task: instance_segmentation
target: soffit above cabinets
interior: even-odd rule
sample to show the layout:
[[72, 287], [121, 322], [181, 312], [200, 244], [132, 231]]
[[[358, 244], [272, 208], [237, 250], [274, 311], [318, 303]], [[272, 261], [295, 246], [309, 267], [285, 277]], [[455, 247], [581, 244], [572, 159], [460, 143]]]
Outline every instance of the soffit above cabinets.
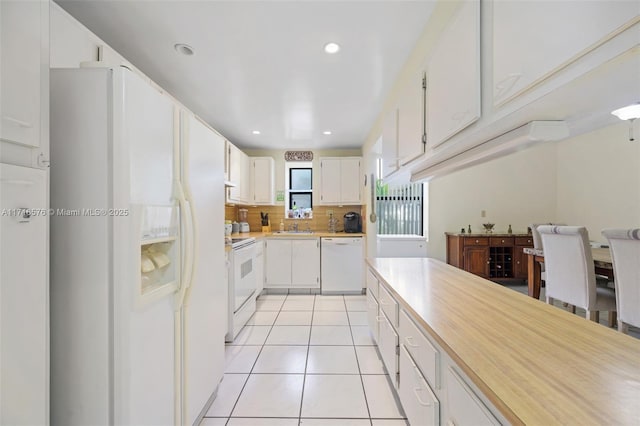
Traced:
[[[435, 0], [396, 1], [106, 1], [55, 0], [67, 11], [147, 75], [241, 148], [291, 149], [359, 148], [363, 143], [400, 71], [423, 31], [435, 5]], [[182, 56], [174, 48], [175, 43], [185, 43], [195, 50], [194, 56]], [[329, 56], [323, 49], [331, 40], [342, 47], [338, 53]]]

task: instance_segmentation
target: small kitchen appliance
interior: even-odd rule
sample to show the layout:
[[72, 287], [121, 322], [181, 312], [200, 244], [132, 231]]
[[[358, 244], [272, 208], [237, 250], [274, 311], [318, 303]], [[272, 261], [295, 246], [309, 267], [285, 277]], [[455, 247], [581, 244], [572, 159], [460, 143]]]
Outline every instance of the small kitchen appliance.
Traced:
[[344, 232], [349, 233], [357, 233], [361, 232], [361, 215], [356, 212], [349, 212], [344, 215]]
[[250, 228], [248, 223], [247, 220], [248, 210], [246, 209], [240, 209], [238, 210], [239, 232], [242, 233], [246, 233], [250, 232]]

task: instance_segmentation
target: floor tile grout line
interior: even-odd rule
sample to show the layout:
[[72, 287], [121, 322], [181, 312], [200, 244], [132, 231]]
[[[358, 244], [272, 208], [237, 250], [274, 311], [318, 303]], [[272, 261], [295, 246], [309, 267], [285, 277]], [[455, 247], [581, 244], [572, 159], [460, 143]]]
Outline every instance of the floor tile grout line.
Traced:
[[[355, 340], [353, 335], [353, 331], [351, 327], [351, 321], [347, 312], [347, 319], [349, 330], [352, 340], [353, 346], [353, 350], [356, 358], [356, 362], [358, 366], [358, 375], [360, 379], [364, 398], [370, 425], [372, 425], [371, 412], [369, 406], [368, 400], [360, 367], [360, 362], [357, 353], [355, 349]], [[347, 308], [345, 299], [345, 301], [345, 311]]]
[[[306, 383], [308, 362], [309, 362], [309, 354], [311, 343], [310, 345], [312, 332], [312, 324], [309, 328], [309, 333], [307, 349], [307, 353], [305, 361], [305, 367], [303, 376], [302, 393], [301, 391], [300, 405], [298, 419], [298, 425], [300, 425], [302, 416], [303, 405], [304, 401], [304, 391]], [[315, 311], [315, 301], [316, 297], [314, 295], [312, 307], [312, 312], [311, 325], [313, 322], [313, 318]]]
[[[253, 363], [245, 381], [231, 410], [229, 413], [229, 418], [226, 423], [228, 423], [232, 415], [247, 384], [262, 352], [266, 343], [266, 341], [271, 333], [274, 325], [271, 325], [268, 333], [264, 340], [262, 345], [260, 345], [260, 350], [256, 358]], [[242, 346], [253, 346], [251, 345], [239, 345]], [[276, 315], [276, 320], [279, 313], [281, 311], [278, 311], [278, 315]], [[275, 319], [274, 322], [275, 325]]]

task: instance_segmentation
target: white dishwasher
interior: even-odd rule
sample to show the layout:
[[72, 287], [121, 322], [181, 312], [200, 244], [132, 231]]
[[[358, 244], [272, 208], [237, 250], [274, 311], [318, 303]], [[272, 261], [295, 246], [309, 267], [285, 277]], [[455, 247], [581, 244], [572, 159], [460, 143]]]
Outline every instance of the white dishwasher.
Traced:
[[363, 283], [364, 262], [363, 237], [333, 237], [329, 238], [321, 238], [321, 294], [333, 294], [362, 293]]

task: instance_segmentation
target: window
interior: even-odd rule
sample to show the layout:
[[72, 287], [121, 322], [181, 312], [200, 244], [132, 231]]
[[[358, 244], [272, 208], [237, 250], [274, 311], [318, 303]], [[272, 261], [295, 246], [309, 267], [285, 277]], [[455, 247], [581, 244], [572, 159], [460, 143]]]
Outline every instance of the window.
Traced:
[[313, 174], [311, 162], [285, 162], [286, 174], [286, 190], [285, 213], [285, 217], [298, 217], [289, 215], [291, 211], [301, 214], [306, 211], [310, 214], [312, 206], [313, 190]]
[[379, 179], [376, 185], [376, 213], [378, 217], [377, 226], [377, 234], [407, 234], [424, 235], [424, 225], [425, 221], [424, 208], [424, 197], [426, 184], [420, 183], [415, 183], [400, 185], [390, 185], [384, 184]]

